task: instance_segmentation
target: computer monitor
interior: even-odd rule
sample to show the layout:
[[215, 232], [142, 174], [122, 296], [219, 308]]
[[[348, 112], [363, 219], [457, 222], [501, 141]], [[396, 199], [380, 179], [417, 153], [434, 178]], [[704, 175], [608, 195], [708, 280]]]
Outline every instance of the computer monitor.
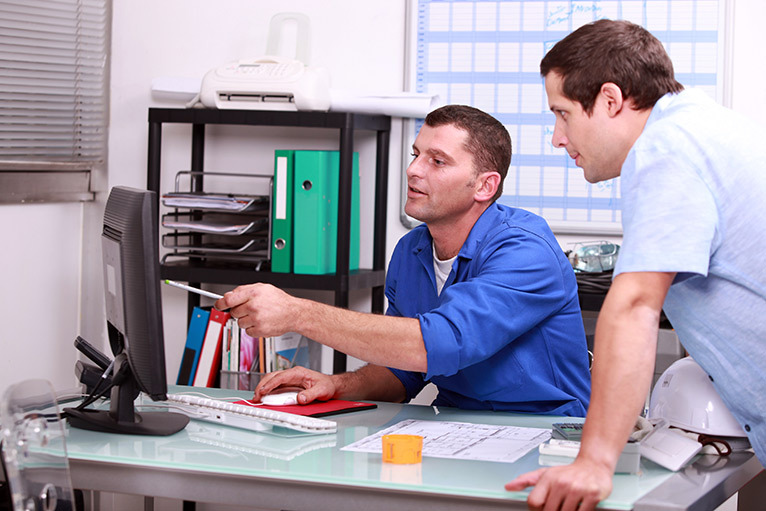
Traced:
[[156, 401], [167, 400], [167, 393], [160, 285], [157, 199], [154, 192], [119, 186], [111, 190], [104, 213], [102, 240], [102, 250], [108, 336], [114, 357], [110, 410], [66, 409], [71, 426], [84, 429], [117, 433], [153, 435], [168, 435], [184, 429], [189, 420], [186, 415], [164, 411], [136, 411], [133, 403], [141, 390]]

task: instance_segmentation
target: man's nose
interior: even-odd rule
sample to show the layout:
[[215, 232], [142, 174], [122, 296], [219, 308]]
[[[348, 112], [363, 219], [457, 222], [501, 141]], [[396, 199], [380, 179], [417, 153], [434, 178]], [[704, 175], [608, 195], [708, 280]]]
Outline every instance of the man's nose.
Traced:
[[555, 123], [552, 138], [552, 145], [557, 148], [565, 147], [568, 143], [568, 139], [558, 125], [558, 122]]
[[419, 164], [420, 158], [416, 156], [406, 169], [406, 175], [409, 179], [414, 176], [420, 175], [420, 162]]

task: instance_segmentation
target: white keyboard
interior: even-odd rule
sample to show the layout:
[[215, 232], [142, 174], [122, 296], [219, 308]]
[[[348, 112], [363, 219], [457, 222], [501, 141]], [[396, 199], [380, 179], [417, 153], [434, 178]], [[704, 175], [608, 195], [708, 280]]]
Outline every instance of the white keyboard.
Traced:
[[337, 432], [337, 426], [334, 421], [277, 411], [194, 395], [180, 394], [167, 394], [168, 403], [173, 405], [192, 419], [201, 420], [253, 431], [264, 431], [271, 430], [274, 426], [292, 429], [299, 432], [316, 434], [333, 433]]

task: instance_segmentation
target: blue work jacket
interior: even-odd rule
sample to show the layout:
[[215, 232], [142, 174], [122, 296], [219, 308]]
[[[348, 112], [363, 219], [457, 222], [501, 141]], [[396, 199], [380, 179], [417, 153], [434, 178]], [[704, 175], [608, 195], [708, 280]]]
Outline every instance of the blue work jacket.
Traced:
[[433, 382], [440, 392], [433, 404], [468, 409], [483, 409], [577, 416], [585, 416], [590, 392], [589, 359], [573, 269], [544, 219], [529, 212], [494, 203], [480, 216], [461, 249], [440, 295], [437, 291], [432, 252], [432, 239], [426, 225], [416, 227], [399, 241], [389, 264], [385, 290], [389, 303], [386, 315], [418, 318], [427, 354], [427, 373], [409, 372], [390, 368], [405, 386], [408, 399], [415, 397], [428, 382]]

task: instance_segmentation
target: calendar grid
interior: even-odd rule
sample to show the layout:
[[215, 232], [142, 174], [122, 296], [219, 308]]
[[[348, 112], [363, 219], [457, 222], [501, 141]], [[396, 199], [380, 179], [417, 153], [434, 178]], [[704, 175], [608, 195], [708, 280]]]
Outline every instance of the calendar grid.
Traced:
[[[626, 19], [642, 25], [662, 41], [673, 61], [677, 79], [687, 87], [699, 88], [720, 101], [721, 48], [722, 0], [598, 0], [581, 2], [544, 0], [411, 0], [417, 2], [414, 81], [415, 91], [439, 95], [445, 103], [469, 104], [488, 112], [501, 121], [512, 135], [514, 154], [499, 203], [527, 209], [543, 216], [553, 226], [581, 229], [585, 225], [595, 229], [620, 231], [620, 207], [619, 178], [591, 185], [563, 150], [551, 146], [554, 117], [548, 109], [543, 80], [539, 74], [539, 62], [550, 47], [581, 25], [601, 18]], [[412, 141], [422, 121], [413, 123]]]

